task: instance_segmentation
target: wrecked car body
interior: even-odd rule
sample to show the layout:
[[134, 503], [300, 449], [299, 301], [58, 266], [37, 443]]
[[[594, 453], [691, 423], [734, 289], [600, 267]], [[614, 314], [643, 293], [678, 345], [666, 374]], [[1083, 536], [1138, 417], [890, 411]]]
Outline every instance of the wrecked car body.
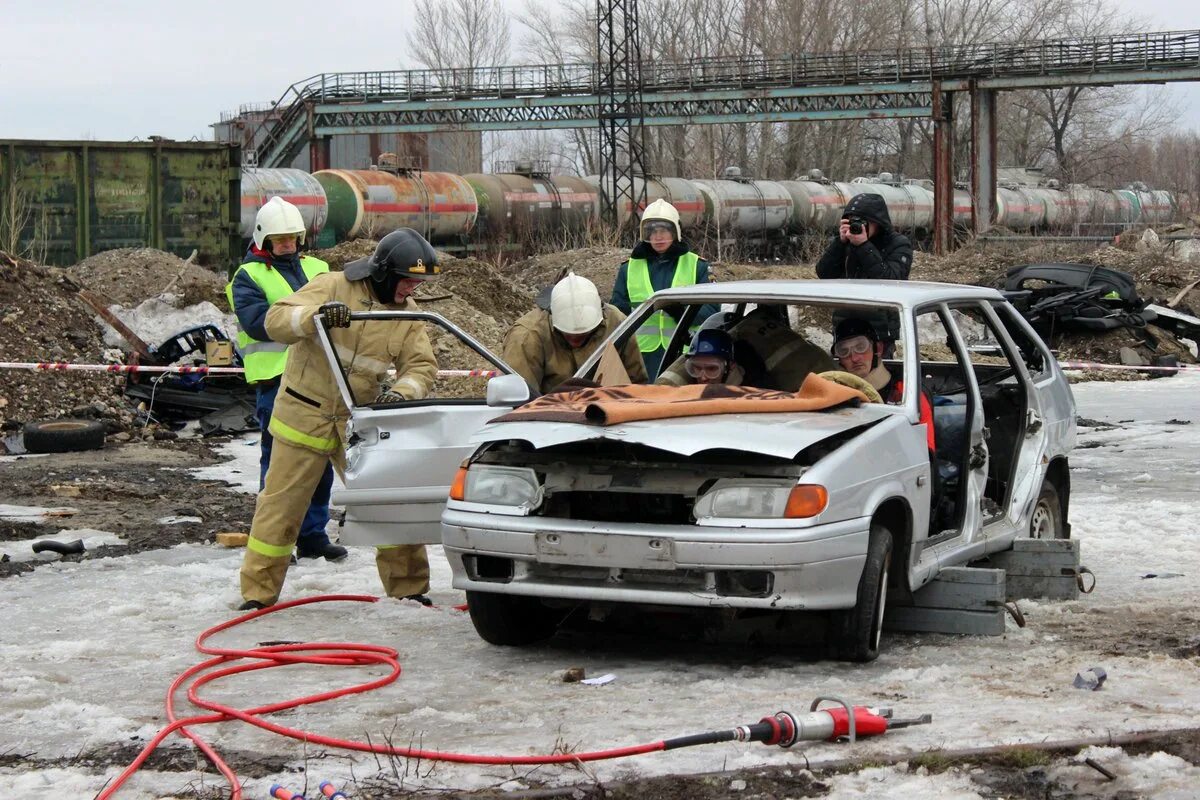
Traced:
[[[442, 542], [456, 588], [466, 590], [472, 620], [484, 640], [497, 644], [521, 645], [550, 636], [564, 617], [583, 608], [595, 616], [615, 607], [722, 609], [733, 613], [818, 612], [829, 617], [828, 636], [840, 658], [863, 661], [877, 656], [884, 608], [931, 581], [944, 566], [960, 565], [1010, 546], [1016, 536], [1066, 537], [1070, 485], [1067, 458], [1075, 437], [1074, 403], [1062, 371], [1028, 324], [996, 290], [936, 284], [840, 281], [749, 281], [669, 289], [655, 294], [626, 321], [575, 375], [592, 380], [608, 345], [619, 348], [653, 312], [666, 309], [679, 323], [663, 363], [679, 358], [700, 316], [719, 304], [727, 331], [748, 341], [767, 327], [782, 329], [778, 351], [755, 354], [766, 368], [755, 377], [764, 388], [796, 393], [802, 377], [788, 372], [788, 354], [802, 342], [829, 350], [835, 318], [885, 319], [884, 329], [898, 332], [893, 352], [878, 361], [902, 385], [892, 401], [790, 413], [722, 413], [597, 425], [574, 422], [522, 421], [518, 413], [483, 425], [470, 439], [476, 445], [455, 478], [439, 532], [412, 530], [388, 543]], [[935, 442], [921, 416], [922, 397], [931, 401]], [[399, 502], [403, 475], [392, 471], [393, 497]], [[396, 517], [407, 512], [398, 504], [378, 515]], [[359, 447], [358, 464], [379, 459]]]

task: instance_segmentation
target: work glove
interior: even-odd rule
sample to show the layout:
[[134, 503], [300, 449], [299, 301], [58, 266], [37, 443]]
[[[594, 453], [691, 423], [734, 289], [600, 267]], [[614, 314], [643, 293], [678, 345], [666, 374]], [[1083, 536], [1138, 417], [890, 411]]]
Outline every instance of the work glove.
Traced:
[[328, 328], [346, 328], [350, 326], [351, 322], [351, 309], [346, 304], [338, 302], [328, 302], [320, 306], [318, 310], [324, 317], [325, 326]]
[[390, 391], [386, 391], [379, 394], [373, 401], [372, 405], [389, 404], [403, 402], [407, 399], [404, 396], [396, 392]]

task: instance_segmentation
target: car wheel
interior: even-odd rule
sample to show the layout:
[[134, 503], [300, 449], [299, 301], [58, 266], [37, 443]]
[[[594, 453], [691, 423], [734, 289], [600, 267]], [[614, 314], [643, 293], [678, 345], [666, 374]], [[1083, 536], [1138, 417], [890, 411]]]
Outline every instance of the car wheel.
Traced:
[[104, 424], [98, 421], [65, 419], [61, 420], [27, 423], [23, 429], [23, 444], [28, 453], [60, 453], [103, 448], [105, 442], [106, 430]]
[[883, 619], [887, 598], [887, 589], [893, 545], [892, 533], [881, 524], [872, 523], [867, 557], [857, 590], [857, 602], [854, 608], [836, 613], [834, 620], [834, 644], [839, 660], [865, 662], [873, 661], [878, 655]]
[[522, 646], [545, 640], [552, 636], [557, 628], [557, 621], [550, 610], [537, 598], [477, 591], [466, 591], [469, 616], [479, 636], [490, 644], [506, 646]]
[[1037, 502], [1031, 515], [1028, 536], [1035, 539], [1063, 539], [1068, 537], [1063, 523], [1061, 499], [1056, 486], [1051, 481], [1045, 481], [1040, 491]]

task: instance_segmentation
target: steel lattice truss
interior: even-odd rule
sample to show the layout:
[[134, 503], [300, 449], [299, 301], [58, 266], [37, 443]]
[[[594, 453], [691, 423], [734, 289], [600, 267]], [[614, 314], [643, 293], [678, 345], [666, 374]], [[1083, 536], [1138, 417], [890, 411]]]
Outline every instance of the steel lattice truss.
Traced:
[[633, 176], [644, 174], [644, 110], [637, 0], [597, 0], [597, 52], [602, 55], [598, 68], [598, 101], [595, 107], [595, 122], [599, 127], [599, 148], [601, 203], [605, 218], [616, 227], [620, 222], [618, 209], [643, 207], [646, 194], [644, 182], [635, 188]]
[[[520, 65], [464, 69], [323, 73], [293, 85], [277, 100], [260, 136], [260, 161], [265, 167], [285, 164], [310, 138], [337, 134], [593, 127], [606, 119], [609, 136], [625, 137], [641, 124], [658, 125], [929, 116], [934, 82], [945, 92], [1200, 81], [1200, 31], [1144, 33], [1011, 43], [992, 43], [840, 53], [814, 53], [746, 58], [656, 60], [638, 68], [636, 37], [636, 0], [597, 0], [601, 63]], [[630, 160], [640, 160], [640, 136], [630, 140]]]
[[[644, 124], [650, 126], [744, 122], [921, 117], [931, 116], [931, 92], [897, 92], [825, 94], [792, 94], [783, 89], [769, 92], [678, 93], [672, 96], [646, 95], [642, 104]], [[467, 101], [443, 104], [425, 103], [403, 103], [391, 108], [379, 103], [368, 109], [351, 105], [321, 105], [314, 108], [313, 127], [316, 135], [394, 132], [427, 132], [443, 130], [516, 130], [534, 128], [574, 128], [595, 127], [601, 119], [599, 98], [591, 97], [524, 105], [477, 105]]]

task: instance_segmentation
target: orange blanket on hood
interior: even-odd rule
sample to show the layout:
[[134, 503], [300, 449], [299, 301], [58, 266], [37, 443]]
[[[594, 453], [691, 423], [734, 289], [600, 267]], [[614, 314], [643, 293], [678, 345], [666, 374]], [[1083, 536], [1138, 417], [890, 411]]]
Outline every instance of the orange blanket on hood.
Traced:
[[718, 414], [755, 413], [777, 413], [824, 410], [867, 400], [861, 392], [810, 373], [797, 393], [720, 384], [680, 386], [640, 385], [584, 388], [547, 394], [490, 422], [547, 421], [612, 425], [635, 421]]

